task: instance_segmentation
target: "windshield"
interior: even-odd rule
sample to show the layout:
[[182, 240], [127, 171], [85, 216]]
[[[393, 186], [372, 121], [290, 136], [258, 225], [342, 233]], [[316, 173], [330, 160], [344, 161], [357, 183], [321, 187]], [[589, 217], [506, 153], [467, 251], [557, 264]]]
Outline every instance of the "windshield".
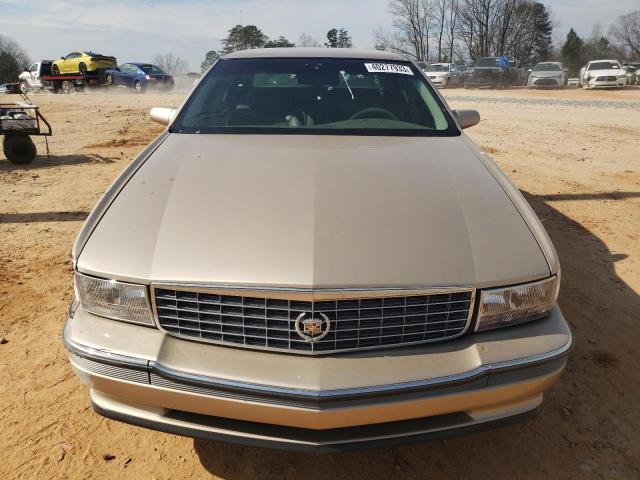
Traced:
[[590, 63], [589, 70], [602, 70], [619, 69], [620, 67], [618, 63], [616, 62], [595, 62], [591, 64]]
[[432, 64], [434, 65], [429, 65], [426, 70], [426, 71], [431, 72], [446, 72], [450, 71], [448, 65], [438, 64]]
[[561, 69], [560, 65], [553, 63], [540, 63], [535, 66], [534, 71], [561, 71]]
[[500, 67], [499, 59], [497, 58], [480, 58], [472, 63], [471, 67]]
[[145, 64], [143, 65], [139, 65], [139, 69], [140, 67], [145, 73], [150, 74], [165, 74], [165, 72], [157, 66], [149, 64]]
[[258, 59], [229, 59], [219, 61], [201, 81], [172, 126], [171, 131], [179, 133], [278, 133], [373, 135], [415, 135], [420, 136], [447, 135], [460, 135], [458, 130], [438, 97], [417, 69], [410, 62], [398, 61], [377, 62], [370, 60], [331, 58], [262, 58]]

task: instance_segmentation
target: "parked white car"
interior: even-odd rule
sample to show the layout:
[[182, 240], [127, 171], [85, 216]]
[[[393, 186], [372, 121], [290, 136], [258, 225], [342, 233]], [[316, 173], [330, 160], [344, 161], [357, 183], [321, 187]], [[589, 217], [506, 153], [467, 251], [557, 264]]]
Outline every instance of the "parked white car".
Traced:
[[549, 87], [561, 88], [566, 86], [568, 82], [568, 71], [561, 62], [540, 62], [530, 72], [527, 85], [534, 88]]
[[585, 89], [598, 87], [621, 88], [625, 87], [627, 83], [626, 72], [621, 68], [621, 64], [616, 60], [593, 60], [580, 70], [579, 83]]
[[428, 65], [425, 71], [425, 73], [433, 85], [443, 87], [461, 86], [464, 81], [463, 76], [463, 72], [457, 69], [455, 64], [448, 63], [437, 63]]

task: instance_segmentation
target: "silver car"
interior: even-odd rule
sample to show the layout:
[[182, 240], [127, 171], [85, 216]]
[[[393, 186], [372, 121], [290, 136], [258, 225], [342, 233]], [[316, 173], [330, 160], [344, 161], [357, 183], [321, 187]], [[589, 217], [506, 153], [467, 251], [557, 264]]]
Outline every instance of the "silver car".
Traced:
[[561, 62], [540, 62], [530, 72], [527, 84], [529, 87], [540, 88], [563, 88], [567, 86], [568, 82], [568, 71]]
[[541, 408], [543, 392], [559, 378], [573, 339], [556, 301], [561, 272], [555, 249], [532, 209], [491, 159], [462, 132], [479, 121], [477, 111], [452, 111], [414, 64], [393, 53], [347, 49], [265, 49], [233, 53], [219, 60], [204, 76], [181, 108], [153, 108], [151, 118], [169, 127], [123, 171], [92, 212], [73, 246], [76, 295], [62, 335], [74, 370], [89, 389], [93, 410], [102, 415], [135, 425], [188, 436], [307, 451], [330, 451], [440, 438], [529, 418]]
[[430, 81], [436, 86], [445, 87], [462, 86], [464, 82], [464, 71], [456, 68], [457, 66], [451, 63], [437, 63], [428, 65], [425, 72]]

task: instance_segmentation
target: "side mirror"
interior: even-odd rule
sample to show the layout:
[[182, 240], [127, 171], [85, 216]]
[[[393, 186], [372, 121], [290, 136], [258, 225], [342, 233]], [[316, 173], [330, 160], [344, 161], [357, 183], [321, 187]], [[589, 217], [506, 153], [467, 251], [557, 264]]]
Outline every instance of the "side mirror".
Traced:
[[454, 110], [453, 113], [457, 118], [462, 129], [468, 128], [478, 124], [480, 121], [480, 115], [478, 111], [474, 110]]
[[176, 116], [178, 112], [177, 108], [169, 107], [153, 107], [150, 112], [150, 118], [154, 121], [162, 125], [168, 126], [172, 123]]

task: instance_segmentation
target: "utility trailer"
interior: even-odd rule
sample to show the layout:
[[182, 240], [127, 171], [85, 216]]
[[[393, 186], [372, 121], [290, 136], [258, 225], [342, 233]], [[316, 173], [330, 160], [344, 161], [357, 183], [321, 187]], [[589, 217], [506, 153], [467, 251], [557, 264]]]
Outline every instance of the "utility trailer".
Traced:
[[[47, 147], [47, 156], [49, 153], [46, 138], [52, 135], [52, 129], [50, 125], [40, 112], [38, 107], [29, 103], [16, 102], [18, 103], [0, 103], [0, 136], [4, 136], [3, 143], [4, 154], [9, 161], [15, 164], [22, 165], [31, 163], [35, 157], [37, 152], [31, 136], [44, 136]], [[28, 101], [28, 97], [23, 95], [24, 100]]]
[[55, 93], [61, 92], [65, 93], [69, 93], [82, 91], [87, 88], [97, 87], [107, 85], [107, 76], [104, 68], [85, 74], [65, 74], [53, 75], [52, 70], [52, 60], [43, 60], [32, 65], [19, 76], [21, 92], [26, 93], [32, 90], [49, 90]]

